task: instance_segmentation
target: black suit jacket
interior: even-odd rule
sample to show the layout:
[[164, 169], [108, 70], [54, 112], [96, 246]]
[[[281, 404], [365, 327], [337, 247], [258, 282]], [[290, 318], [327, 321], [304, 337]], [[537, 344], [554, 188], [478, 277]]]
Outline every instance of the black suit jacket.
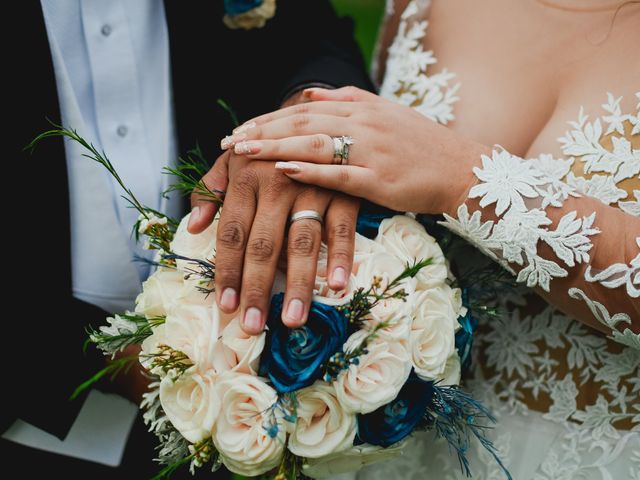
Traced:
[[[0, 334], [4, 363], [2, 370], [4, 404], [0, 420], [0, 432], [5, 430], [16, 418], [20, 418], [61, 438], [65, 437], [84, 399], [69, 402], [68, 397], [75, 387], [99, 368], [102, 360], [96, 352], [82, 353], [86, 325], [102, 325], [105, 313], [93, 306], [73, 298], [71, 289], [70, 231], [66, 163], [61, 139], [43, 141], [32, 156], [21, 150], [36, 135], [48, 127], [44, 117], [59, 121], [59, 109], [51, 58], [39, 1], [26, 0], [14, 3], [4, 19], [18, 26], [19, 36], [4, 45], [4, 75], [8, 100], [2, 110], [8, 128], [4, 142], [10, 146], [3, 177], [5, 188], [12, 196], [6, 200], [5, 244], [6, 278], [11, 286], [3, 304], [3, 320]], [[300, 85], [318, 83], [340, 86], [351, 84], [366, 88], [371, 86], [352, 36], [352, 26], [349, 20], [338, 19], [327, 0], [279, 0], [276, 16], [263, 28], [249, 31], [231, 30], [223, 25], [223, 2], [208, 0], [193, 2], [166, 0], [165, 5], [169, 28], [174, 101], [180, 148], [184, 151], [199, 142], [208, 158], [215, 159], [219, 154], [218, 141], [233, 128], [229, 116], [215, 104], [220, 97], [233, 107], [241, 120], [277, 107], [285, 94]]]

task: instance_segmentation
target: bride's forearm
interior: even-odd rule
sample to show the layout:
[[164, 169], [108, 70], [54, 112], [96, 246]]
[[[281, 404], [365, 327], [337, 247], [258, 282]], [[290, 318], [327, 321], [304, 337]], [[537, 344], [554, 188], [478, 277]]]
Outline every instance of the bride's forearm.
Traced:
[[518, 280], [533, 288], [537, 288], [547, 300], [584, 322], [608, 333], [613, 329], [618, 340], [640, 346], [640, 318], [640, 219], [588, 197], [582, 197], [569, 185], [561, 181], [564, 175], [555, 160], [545, 158], [524, 160], [496, 148], [488, 155], [482, 155], [481, 165], [473, 168], [475, 180], [467, 190], [466, 199], [460, 203], [454, 215], [446, 214], [445, 225], [468, 240], [516, 275]]

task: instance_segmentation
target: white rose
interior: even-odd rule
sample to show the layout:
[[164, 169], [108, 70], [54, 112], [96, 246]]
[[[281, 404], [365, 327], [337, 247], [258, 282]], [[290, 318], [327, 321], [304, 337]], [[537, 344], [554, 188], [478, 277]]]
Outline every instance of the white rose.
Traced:
[[461, 377], [461, 367], [460, 358], [455, 350], [454, 352], [448, 359], [446, 363], [444, 372], [442, 376], [442, 385], [459, 385]]
[[428, 234], [423, 226], [411, 217], [404, 215], [398, 215], [391, 218], [384, 219], [379, 226], [378, 234], [375, 240], [381, 244], [387, 251], [397, 257], [404, 263], [412, 263], [417, 260], [431, 259], [431, 264], [423, 268], [416, 277], [419, 289], [426, 289], [442, 284], [448, 276], [448, 270], [442, 250], [434, 238]]
[[[188, 213], [181, 221], [175, 233], [173, 240], [170, 245], [171, 251], [175, 254], [189, 258], [203, 260], [211, 262], [215, 257], [217, 228], [219, 221], [219, 213], [214, 219], [212, 223], [202, 232], [198, 234], [192, 234], [188, 232], [187, 227], [191, 213]], [[177, 268], [182, 272], [188, 272], [194, 269], [193, 263], [183, 260], [177, 260]]]
[[312, 386], [301, 390], [296, 394], [298, 402], [296, 423], [289, 440], [288, 448], [295, 455], [308, 458], [316, 458], [347, 449], [352, 446], [356, 433], [356, 417], [352, 414], [345, 411], [337, 398], [335, 389], [332, 385], [322, 382], [317, 382]]
[[152, 371], [151, 364], [153, 360], [152, 355], [159, 353], [159, 345], [166, 345], [165, 324], [161, 324], [152, 329], [152, 333], [149, 337], [145, 338], [141, 344], [141, 350], [139, 357], [140, 364], [146, 369], [153, 372], [151, 373], [161, 374], [161, 371]]
[[[404, 300], [391, 298], [379, 301], [371, 310], [365, 322], [368, 329], [382, 322], [388, 322], [389, 326], [380, 331], [380, 335], [390, 340], [408, 341], [409, 331], [408, 327], [414, 307], [413, 302], [416, 280], [409, 278], [401, 282], [393, 291], [403, 289], [407, 294]], [[404, 271], [405, 266], [398, 258], [384, 251], [378, 251], [369, 255], [361, 264], [356, 277], [355, 283], [357, 288], [369, 289], [372, 284], [374, 277], [380, 277], [382, 281], [380, 292], [394, 279]]]
[[157, 270], [143, 283], [141, 292], [136, 299], [136, 305], [135, 312], [142, 314], [148, 317], [157, 316], [164, 316], [169, 308], [174, 304], [181, 294], [183, 286], [183, 276], [180, 272], [170, 269], [161, 268]]
[[[353, 364], [340, 374], [334, 384], [340, 404], [348, 411], [358, 413], [369, 413], [395, 399], [398, 393], [406, 381], [411, 371], [411, 359], [403, 343], [393, 341], [381, 337], [371, 340], [367, 348], [368, 353], [359, 357], [358, 365]], [[359, 345], [367, 332], [362, 330], [350, 336], [344, 346], [344, 350], [348, 352]]]
[[284, 427], [278, 429], [277, 433], [272, 438], [264, 427], [268, 419], [268, 414], [274, 413], [271, 408], [277, 400], [277, 392], [259, 377], [245, 374], [227, 373], [219, 378], [218, 385], [222, 409], [217, 421], [213, 440], [224, 464], [229, 470], [240, 475], [251, 476], [260, 475], [278, 466], [283, 456], [286, 437], [286, 432]]
[[316, 459], [310, 458], [306, 459], [303, 465], [303, 474], [314, 479], [320, 479], [351, 472], [355, 472], [363, 467], [374, 463], [391, 460], [401, 454], [406, 442], [404, 442], [385, 448], [366, 444], [355, 446], [345, 451], [332, 454]]
[[164, 411], [174, 427], [190, 442], [195, 443], [205, 438], [210, 437], [220, 410], [220, 403], [213, 374], [191, 374], [186, 373], [176, 380], [166, 377], [160, 383], [160, 401]]
[[214, 368], [213, 361], [215, 347], [219, 337], [220, 317], [218, 309], [205, 306], [184, 304], [172, 306], [166, 317], [164, 334], [167, 346], [186, 354], [200, 372], [205, 372]]
[[451, 355], [455, 353], [455, 332], [460, 308], [457, 303], [456, 291], [445, 285], [417, 293], [416, 304], [417, 306], [411, 328], [410, 341], [411, 354], [416, 374], [426, 380], [435, 380], [442, 379], [445, 371], [447, 361]]
[[253, 375], [257, 375], [259, 366], [260, 356], [264, 348], [266, 333], [264, 332], [259, 335], [248, 335], [242, 330], [240, 322], [240, 317], [236, 315], [223, 330], [220, 338], [215, 347], [213, 362], [216, 371], [220, 373], [228, 371], [233, 371]]

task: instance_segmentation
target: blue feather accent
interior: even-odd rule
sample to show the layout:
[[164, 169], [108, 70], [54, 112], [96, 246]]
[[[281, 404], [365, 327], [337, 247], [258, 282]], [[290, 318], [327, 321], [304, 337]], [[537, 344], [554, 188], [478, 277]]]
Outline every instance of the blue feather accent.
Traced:
[[456, 386], [442, 386], [435, 384], [433, 388], [433, 396], [432, 401], [425, 414], [425, 419], [428, 428], [434, 429], [437, 436], [445, 439], [448, 443], [450, 448], [456, 452], [462, 469], [466, 476], [471, 477], [471, 471], [466, 454], [473, 438], [477, 439], [480, 443], [493, 457], [501, 468], [508, 480], [512, 480], [512, 476], [499, 457], [497, 449], [485, 435], [485, 430], [493, 427], [484, 424], [485, 420], [493, 424], [497, 422], [490, 411], [468, 393]]
[[245, 13], [263, 4], [263, 0], [224, 0], [224, 4], [225, 12], [229, 15], [234, 16]]

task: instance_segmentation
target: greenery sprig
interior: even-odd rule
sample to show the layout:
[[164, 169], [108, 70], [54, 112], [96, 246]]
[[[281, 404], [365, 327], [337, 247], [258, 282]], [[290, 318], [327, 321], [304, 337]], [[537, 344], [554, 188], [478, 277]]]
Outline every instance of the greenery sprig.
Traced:
[[[367, 290], [361, 287], [354, 292], [352, 298], [347, 304], [336, 307], [339, 311], [343, 312], [350, 324], [360, 330], [364, 325], [364, 321], [370, 314], [372, 309], [381, 302], [390, 299], [405, 301], [408, 295], [401, 285], [404, 280], [415, 277], [421, 270], [432, 264], [432, 258], [422, 260], [416, 260], [412, 263], [407, 263], [403, 272], [383, 286], [381, 277], [374, 277], [372, 284]], [[368, 344], [378, 336], [379, 331], [390, 326], [393, 320], [386, 320], [377, 323], [371, 327], [359, 344], [347, 352], [336, 352], [328, 361], [324, 368], [323, 379], [328, 382], [338, 377], [339, 373], [353, 364], [358, 365], [359, 357], [368, 353]]]
[[204, 157], [200, 147], [197, 146], [193, 149], [188, 151], [186, 156], [179, 158], [178, 164], [174, 167], [166, 167], [162, 170], [165, 174], [169, 174], [175, 177], [176, 181], [169, 186], [162, 194], [166, 197], [172, 192], [178, 192], [184, 196], [188, 196], [195, 192], [201, 196], [203, 200], [212, 202], [217, 205], [222, 205], [224, 196], [224, 191], [209, 188], [202, 179], [211, 167]]
[[93, 344], [105, 354], [113, 356], [117, 353], [134, 344], [139, 344], [153, 333], [153, 329], [165, 322], [166, 317], [162, 316], [151, 317], [149, 318], [143, 315], [132, 313], [128, 313], [108, 318], [109, 326], [103, 326], [96, 330], [91, 327], [86, 330], [89, 336], [85, 342], [84, 347], [85, 351], [89, 344]]
[[170, 478], [173, 473], [185, 464], [190, 464], [190, 470], [193, 475], [195, 468], [199, 468], [213, 461], [213, 466], [212, 471], [216, 469], [219, 464], [219, 454], [213, 444], [211, 437], [209, 437], [189, 446], [189, 450], [190, 454], [171, 464], [165, 467], [154, 476], [152, 480], [158, 480]]
[[110, 375], [111, 380], [115, 379], [122, 372], [127, 373], [138, 360], [138, 355], [133, 355], [131, 356], [126, 356], [109, 362], [108, 365], [99, 371], [90, 378], [77, 387], [71, 395], [70, 400], [74, 400], [76, 398], [90, 387], [99, 381], [103, 376]]
[[150, 365], [149, 370], [154, 373], [160, 371], [165, 375], [169, 375], [175, 381], [183, 374], [193, 366], [193, 362], [186, 354], [167, 345], [162, 344], [157, 347], [158, 351], [154, 353], [141, 354], [139, 359], [150, 359]]

